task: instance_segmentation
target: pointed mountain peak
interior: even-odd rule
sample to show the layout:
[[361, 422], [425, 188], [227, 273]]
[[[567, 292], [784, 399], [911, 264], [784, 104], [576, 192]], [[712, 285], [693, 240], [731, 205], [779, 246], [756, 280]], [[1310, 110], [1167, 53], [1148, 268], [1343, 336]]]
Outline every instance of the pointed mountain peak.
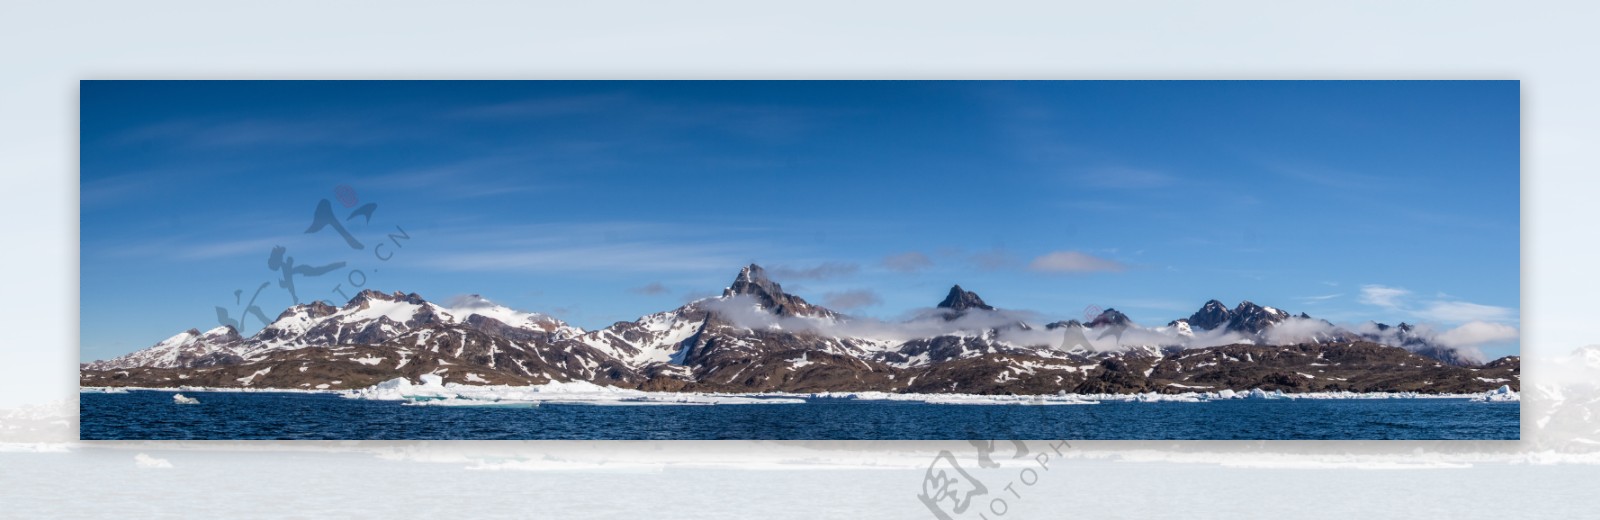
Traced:
[[730, 286], [725, 289], [723, 296], [747, 295], [761, 297], [775, 297], [784, 294], [780, 285], [770, 280], [763, 268], [753, 263], [742, 268]]
[[936, 306], [940, 308], [950, 309], [958, 311], [964, 311], [972, 308], [987, 310], [995, 310], [995, 308], [985, 303], [976, 293], [964, 290], [958, 285], [954, 285], [950, 290], [946, 298]]
[[1275, 316], [1281, 318], [1286, 318], [1291, 315], [1285, 311], [1273, 307], [1260, 305], [1248, 300], [1239, 303], [1233, 311], [1235, 315], [1247, 314], [1258, 314]]
[[780, 316], [810, 316], [819, 317], [837, 315], [833, 311], [809, 304], [804, 299], [784, 292], [780, 284], [769, 279], [764, 269], [753, 263], [742, 268], [731, 285], [724, 290], [723, 297], [746, 296], [753, 298], [760, 306]]
[[1246, 332], [1254, 334], [1262, 332], [1271, 326], [1288, 319], [1291, 315], [1285, 311], [1271, 307], [1262, 306], [1247, 300], [1241, 302], [1233, 311], [1232, 316], [1228, 323], [1228, 330]]
[[765, 270], [754, 262], [740, 269], [741, 270], [735, 282], [742, 281], [754, 283], [768, 280]]
[[1213, 299], [1208, 301], [1197, 311], [1187, 319], [1187, 323], [1192, 327], [1209, 330], [1214, 329], [1229, 322], [1233, 315], [1226, 305], [1217, 300]]
[[1090, 327], [1097, 327], [1110, 325], [1113, 326], [1125, 326], [1130, 324], [1131, 320], [1124, 314], [1113, 308], [1105, 310], [1093, 320], [1087, 324]]

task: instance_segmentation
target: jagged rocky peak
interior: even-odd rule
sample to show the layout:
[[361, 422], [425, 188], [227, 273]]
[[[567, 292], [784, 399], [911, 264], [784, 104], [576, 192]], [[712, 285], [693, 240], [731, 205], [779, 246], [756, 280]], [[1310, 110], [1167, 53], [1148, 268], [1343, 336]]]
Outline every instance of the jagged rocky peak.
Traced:
[[1087, 324], [1090, 327], [1115, 326], [1126, 326], [1131, 323], [1130, 319], [1123, 313], [1113, 308], [1105, 310], [1093, 320]]
[[976, 293], [964, 290], [958, 285], [954, 285], [944, 300], [937, 305], [938, 308], [949, 309], [956, 311], [964, 311], [970, 309], [995, 310], [995, 308], [985, 303]]
[[1232, 312], [1232, 316], [1228, 324], [1229, 330], [1253, 333], [1259, 333], [1271, 326], [1281, 322], [1289, 318], [1289, 313], [1275, 308], [1261, 306], [1247, 300], [1239, 303]]
[[318, 318], [327, 316], [338, 312], [338, 308], [319, 300], [308, 303], [294, 305], [284, 310], [276, 319], [282, 320], [302, 313], [313, 318]]
[[783, 294], [781, 286], [769, 278], [763, 268], [753, 263], [742, 268], [731, 285], [725, 289], [723, 296], [745, 295], [756, 296]]
[[1404, 322], [1392, 326], [1385, 323], [1373, 321], [1374, 327], [1380, 332], [1386, 332], [1391, 329], [1395, 329], [1397, 334], [1404, 335], [1413, 331], [1414, 330], [1414, 326]]
[[1187, 323], [1192, 327], [1210, 330], [1228, 323], [1232, 317], [1232, 312], [1220, 301], [1213, 299], [1208, 301], [1198, 310], [1187, 319]]
[[1079, 321], [1074, 319], [1068, 319], [1070, 320], [1058, 321], [1046, 325], [1046, 329], [1052, 330], [1062, 328], [1072, 328], [1070, 327], [1082, 328], [1083, 324]]
[[392, 302], [403, 302], [415, 304], [421, 304], [426, 302], [418, 293], [405, 293], [400, 291], [396, 291], [392, 293], [385, 293], [372, 289], [368, 289], [360, 292], [350, 300], [350, 304], [364, 303], [373, 300], [378, 300]]
[[752, 263], [741, 270], [731, 285], [724, 290], [723, 297], [746, 296], [754, 298], [760, 306], [780, 316], [834, 316], [834, 312], [810, 304], [800, 297], [785, 293], [777, 282], [771, 280], [759, 265]]

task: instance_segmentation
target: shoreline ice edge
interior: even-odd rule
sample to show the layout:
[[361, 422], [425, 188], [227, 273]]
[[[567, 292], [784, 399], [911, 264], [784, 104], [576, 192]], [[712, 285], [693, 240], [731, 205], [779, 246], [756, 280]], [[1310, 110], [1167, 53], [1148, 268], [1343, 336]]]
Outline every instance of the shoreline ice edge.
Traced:
[[726, 404], [804, 404], [812, 400], [843, 400], [921, 402], [925, 404], [996, 405], [1089, 405], [1104, 401], [1137, 402], [1206, 402], [1242, 399], [1286, 400], [1379, 399], [1467, 399], [1483, 402], [1520, 402], [1522, 396], [1507, 385], [1486, 392], [1451, 394], [1429, 394], [1410, 392], [1323, 392], [1289, 393], [1256, 389], [1241, 391], [1228, 389], [1212, 392], [1113, 394], [1077, 394], [1001, 395], [946, 393], [894, 393], [877, 391], [796, 393], [770, 392], [744, 393], [652, 392], [599, 385], [581, 381], [522, 386], [443, 383], [441, 377], [423, 375], [421, 385], [404, 378], [395, 378], [363, 389], [333, 390], [181, 386], [168, 388], [126, 387], [80, 387], [80, 393], [122, 393], [130, 391], [281, 393], [332, 394], [351, 399], [399, 401], [417, 405], [504, 405], [522, 403], [536, 405], [540, 403], [637, 405], [666, 404], [699, 405]]

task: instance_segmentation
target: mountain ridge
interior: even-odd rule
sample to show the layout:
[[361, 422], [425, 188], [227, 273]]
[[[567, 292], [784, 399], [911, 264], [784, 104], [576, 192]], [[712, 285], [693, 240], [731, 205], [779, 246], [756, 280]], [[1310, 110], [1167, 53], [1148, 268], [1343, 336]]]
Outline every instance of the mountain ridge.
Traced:
[[[936, 307], [941, 319], [891, 323], [852, 318], [788, 293], [757, 264], [744, 266], [720, 297], [695, 300], [677, 308], [586, 331], [546, 315], [512, 310], [476, 295], [442, 306], [413, 293], [364, 290], [340, 308], [318, 302], [290, 307], [255, 335], [245, 339], [230, 327], [186, 331], [138, 352], [80, 366], [80, 383], [86, 386], [165, 386], [204, 385], [284, 388], [357, 388], [390, 378], [431, 374], [465, 384], [525, 384], [578, 380], [651, 390], [760, 391], [887, 391], [1013, 393], [1097, 392], [1107, 390], [1172, 392], [1223, 384], [1292, 390], [1417, 391], [1480, 391], [1519, 380], [1520, 358], [1502, 358], [1493, 368], [1414, 334], [1412, 327], [1377, 324], [1373, 335], [1322, 325], [1316, 334], [1285, 340], [1279, 325], [1312, 318], [1244, 301], [1231, 309], [1213, 299], [1192, 315], [1156, 328], [1140, 327], [1115, 309], [1107, 309], [1086, 324], [1072, 320], [1035, 327], [956, 284]], [[1315, 362], [1351, 352], [1367, 353], [1351, 366]], [[1223, 342], [1216, 345], [1192, 345], [1202, 337]], [[1202, 366], [1185, 360], [1204, 358], [1216, 363]]]

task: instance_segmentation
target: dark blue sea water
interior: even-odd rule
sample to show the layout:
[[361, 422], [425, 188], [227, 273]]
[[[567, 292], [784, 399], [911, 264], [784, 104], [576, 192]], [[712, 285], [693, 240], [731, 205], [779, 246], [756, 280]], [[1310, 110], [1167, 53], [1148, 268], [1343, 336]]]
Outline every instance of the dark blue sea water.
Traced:
[[1095, 405], [1035, 406], [1001, 405], [940, 405], [911, 402], [812, 400], [805, 404], [685, 406], [603, 406], [549, 403], [530, 408], [402, 406], [399, 402], [346, 399], [330, 394], [184, 392], [202, 402], [197, 405], [174, 405], [171, 392], [133, 391], [123, 394], [81, 394], [80, 437], [85, 440], [161, 439], [378, 439], [401, 440], [442, 439], [802, 439], [821, 440], [888, 439], [1148, 439], [1171, 440], [1208, 439], [1441, 439], [1518, 440], [1520, 403], [1486, 403], [1455, 399], [1299, 400], [1233, 400], [1198, 403], [1103, 402]]

